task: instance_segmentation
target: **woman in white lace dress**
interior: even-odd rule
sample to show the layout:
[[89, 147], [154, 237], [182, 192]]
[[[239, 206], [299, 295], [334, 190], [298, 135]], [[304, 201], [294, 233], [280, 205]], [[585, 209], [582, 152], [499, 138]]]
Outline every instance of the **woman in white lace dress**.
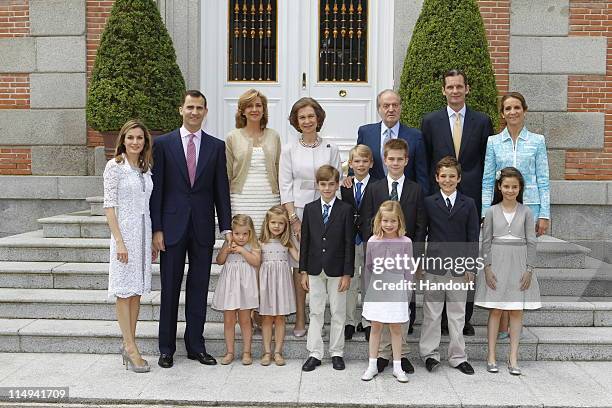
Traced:
[[236, 128], [228, 133], [226, 140], [226, 153], [228, 177], [230, 183], [232, 215], [245, 214], [251, 216], [258, 236], [267, 210], [273, 206], [280, 204], [279, 186], [278, 179], [281, 144], [279, 134], [274, 130], [266, 127], [268, 120], [267, 98], [260, 92], [254, 89], [249, 89], [238, 99], [238, 108], [235, 116]]
[[152, 153], [151, 136], [143, 123], [131, 119], [121, 129], [116, 143], [115, 157], [107, 163], [104, 173], [104, 208], [112, 236], [110, 242], [110, 259], [108, 293], [116, 298], [116, 308], [117, 318], [123, 337], [122, 356], [125, 366], [135, 372], [146, 372], [150, 370], [148, 363], [141, 356], [135, 341], [135, 335], [140, 305], [140, 297], [150, 292], [152, 261], [156, 256], [152, 251], [151, 222], [149, 214], [149, 200], [153, 185], [151, 177]]

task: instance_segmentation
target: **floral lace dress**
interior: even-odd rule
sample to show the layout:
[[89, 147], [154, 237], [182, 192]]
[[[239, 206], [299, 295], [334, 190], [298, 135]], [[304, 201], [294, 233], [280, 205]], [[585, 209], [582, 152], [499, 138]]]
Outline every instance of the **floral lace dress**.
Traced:
[[117, 163], [114, 158], [108, 162], [103, 175], [104, 181], [104, 208], [115, 208], [120, 231], [128, 253], [128, 263], [124, 264], [117, 259], [117, 249], [114, 237], [110, 238], [110, 254], [108, 291], [109, 297], [116, 297], [125, 298], [149, 293], [151, 289], [152, 257], [151, 245], [152, 241], [152, 230], [149, 209], [149, 200], [153, 186], [151, 172], [143, 173], [138, 169], [132, 167], [124, 157], [124, 163]]

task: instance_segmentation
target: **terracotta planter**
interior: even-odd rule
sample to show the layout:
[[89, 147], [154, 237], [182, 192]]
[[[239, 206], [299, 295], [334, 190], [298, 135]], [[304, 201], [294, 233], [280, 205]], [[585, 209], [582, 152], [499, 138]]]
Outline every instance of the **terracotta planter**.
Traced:
[[[105, 153], [107, 160], [111, 159], [114, 155], [115, 149], [116, 139], [119, 133], [119, 130], [115, 131], [100, 132], [103, 138], [104, 143]], [[158, 136], [168, 132], [157, 130], [150, 130], [151, 135], [154, 140]]]

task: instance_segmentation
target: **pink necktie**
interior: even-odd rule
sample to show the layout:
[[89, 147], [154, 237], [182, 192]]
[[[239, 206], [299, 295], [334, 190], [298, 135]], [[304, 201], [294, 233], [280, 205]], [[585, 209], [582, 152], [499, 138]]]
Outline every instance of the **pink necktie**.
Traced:
[[196, 166], [196, 147], [194, 141], [195, 134], [190, 134], [188, 143], [187, 148], [187, 153], [186, 158], [189, 177], [192, 188], [195, 180]]

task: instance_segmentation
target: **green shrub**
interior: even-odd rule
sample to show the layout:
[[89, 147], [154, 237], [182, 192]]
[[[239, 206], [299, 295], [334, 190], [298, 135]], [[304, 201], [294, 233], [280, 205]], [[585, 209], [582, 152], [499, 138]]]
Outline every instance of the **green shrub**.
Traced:
[[467, 74], [470, 88], [466, 103], [473, 109], [486, 113], [492, 118], [495, 128], [499, 121], [496, 105], [497, 93], [494, 74], [490, 59], [483, 21], [476, 0], [424, 0], [423, 7], [415, 27], [405, 60], [401, 78], [399, 91], [403, 101], [402, 122], [414, 127], [419, 127], [424, 114], [441, 109], [447, 104], [442, 92], [442, 76], [445, 71], [455, 68], [462, 70]]
[[185, 87], [184, 81], [177, 63], [172, 41], [162, 21], [154, 0], [116, 0], [103, 33], [97, 54], [88, 91], [87, 110], [87, 121], [89, 126], [99, 131], [116, 131], [130, 118], [140, 118], [151, 129], [167, 131], [180, 126], [181, 120], [178, 110]]

